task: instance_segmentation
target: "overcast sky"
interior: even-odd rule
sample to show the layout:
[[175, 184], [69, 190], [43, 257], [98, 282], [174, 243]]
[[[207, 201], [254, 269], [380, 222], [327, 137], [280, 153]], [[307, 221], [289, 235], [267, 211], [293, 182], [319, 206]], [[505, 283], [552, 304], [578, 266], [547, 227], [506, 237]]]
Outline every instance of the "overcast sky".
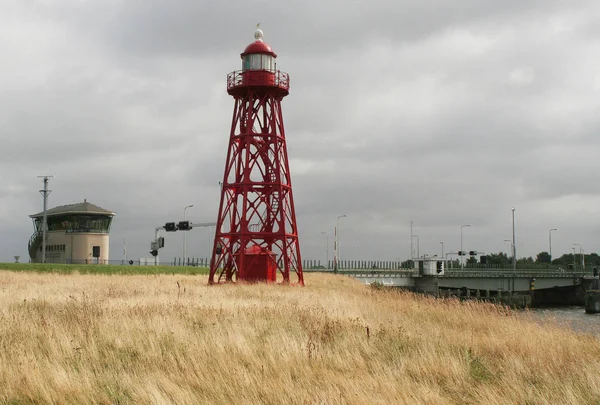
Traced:
[[[341, 260], [390, 260], [410, 258], [410, 220], [419, 236], [420, 254], [441, 254], [441, 240], [446, 252], [459, 250], [461, 225], [472, 224], [463, 233], [464, 250], [507, 253], [512, 232], [511, 207], [515, 207], [517, 256], [533, 256], [549, 249], [548, 232], [552, 227], [553, 257], [571, 252], [576, 242], [588, 253], [599, 252], [600, 174], [600, 3], [596, 1], [436, 1], [410, 0], [357, 2], [344, 0], [265, 1], [135, 0], [3, 0], [0, 21], [0, 261], [12, 261], [15, 254], [28, 260], [27, 243], [34, 230], [29, 215], [42, 211], [41, 175], [51, 174], [49, 207], [86, 200], [117, 213], [111, 230], [110, 258], [120, 260], [126, 239], [128, 258], [147, 257], [155, 226], [182, 219], [184, 206], [194, 204], [186, 213], [193, 222], [215, 221], [234, 103], [226, 91], [226, 74], [241, 67], [239, 55], [252, 40], [256, 23], [260, 21], [264, 37], [278, 55], [278, 67], [291, 75], [290, 95], [282, 102], [302, 258], [325, 260], [328, 233], [331, 259], [335, 221], [340, 214]], [[212, 234], [205, 228], [188, 232], [188, 256], [207, 256]], [[167, 234], [161, 261], [182, 255], [182, 232]]]

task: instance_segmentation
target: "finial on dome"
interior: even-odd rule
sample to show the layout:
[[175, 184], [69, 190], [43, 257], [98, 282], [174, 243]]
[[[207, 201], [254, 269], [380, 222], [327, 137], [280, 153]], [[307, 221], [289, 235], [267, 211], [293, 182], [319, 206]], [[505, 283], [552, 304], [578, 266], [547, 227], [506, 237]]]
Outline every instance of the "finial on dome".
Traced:
[[259, 23], [256, 25], [257, 29], [254, 34], [255, 40], [259, 41], [263, 41], [263, 32], [260, 28], [260, 23]]

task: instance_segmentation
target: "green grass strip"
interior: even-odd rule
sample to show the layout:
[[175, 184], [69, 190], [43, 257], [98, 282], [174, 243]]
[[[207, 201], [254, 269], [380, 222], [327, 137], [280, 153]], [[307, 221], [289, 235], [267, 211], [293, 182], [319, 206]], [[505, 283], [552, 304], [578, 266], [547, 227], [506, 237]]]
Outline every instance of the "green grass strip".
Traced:
[[5, 270], [19, 272], [30, 272], [47, 273], [70, 274], [74, 273], [87, 274], [126, 275], [145, 274], [182, 274], [191, 275], [208, 274], [210, 270], [206, 267], [180, 266], [145, 266], [123, 265], [103, 265], [89, 264], [85, 265], [79, 264], [53, 264], [31, 263], [0, 263], [0, 270]]

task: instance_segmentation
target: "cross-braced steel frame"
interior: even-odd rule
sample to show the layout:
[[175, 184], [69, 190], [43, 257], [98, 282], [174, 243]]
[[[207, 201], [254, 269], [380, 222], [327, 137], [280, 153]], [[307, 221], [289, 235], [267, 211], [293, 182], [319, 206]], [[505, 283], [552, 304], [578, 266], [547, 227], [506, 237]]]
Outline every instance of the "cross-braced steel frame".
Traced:
[[303, 285], [303, 277], [285, 135], [280, 100], [287, 94], [276, 89], [247, 87], [244, 91], [234, 93], [235, 103], [226, 162], [222, 184], [221, 196], [209, 276], [209, 284], [238, 279], [239, 267], [250, 266], [256, 256], [246, 255], [246, 250], [256, 245], [275, 254], [269, 256], [275, 263], [284, 283], [291, 283], [290, 274], [295, 273], [297, 278], [294, 282]]

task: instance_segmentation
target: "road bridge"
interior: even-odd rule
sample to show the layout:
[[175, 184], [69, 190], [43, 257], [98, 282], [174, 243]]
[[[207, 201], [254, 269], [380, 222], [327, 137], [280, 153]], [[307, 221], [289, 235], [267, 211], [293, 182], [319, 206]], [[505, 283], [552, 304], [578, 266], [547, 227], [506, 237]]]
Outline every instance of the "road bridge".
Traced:
[[523, 305], [567, 304], [582, 304], [586, 290], [591, 288], [595, 278], [591, 269], [580, 271], [567, 271], [547, 269], [464, 269], [445, 270], [441, 275], [423, 275], [416, 269], [383, 270], [345, 269], [336, 272], [356, 278], [365, 284], [377, 283], [384, 286], [405, 288], [413, 291], [429, 293], [438, 296], [447, 296], [470, 297]]

